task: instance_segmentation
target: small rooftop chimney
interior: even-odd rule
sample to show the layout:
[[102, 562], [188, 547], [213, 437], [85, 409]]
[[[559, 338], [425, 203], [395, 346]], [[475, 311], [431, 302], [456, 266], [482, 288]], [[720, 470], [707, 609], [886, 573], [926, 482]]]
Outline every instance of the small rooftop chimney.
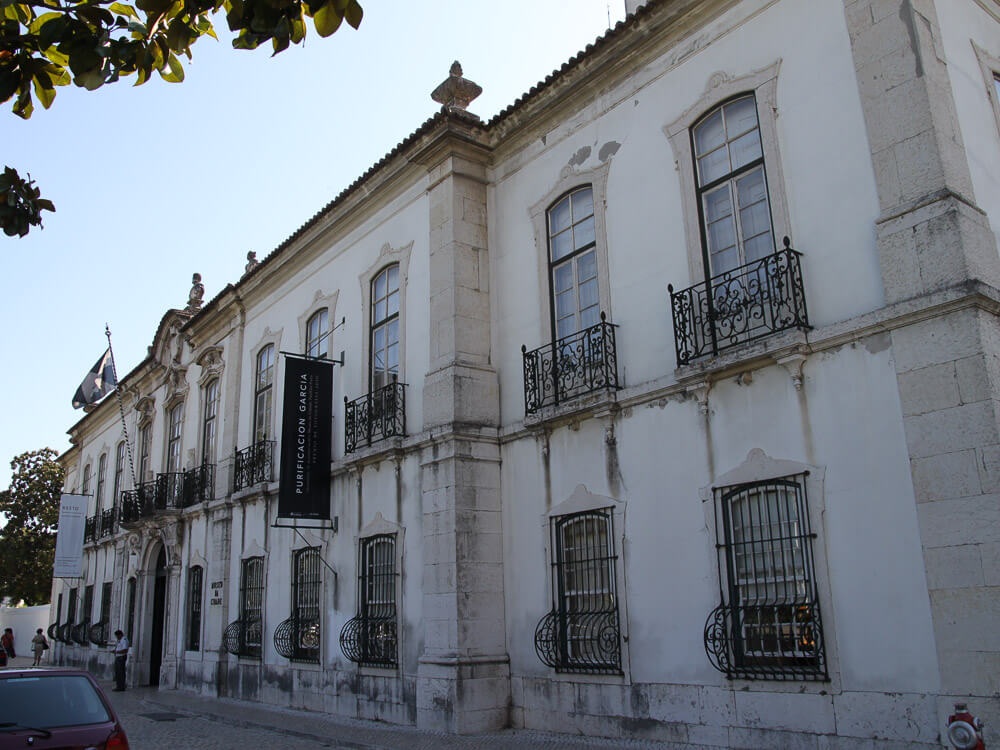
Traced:
[[432, 99], [449, 109], [466, 110], [469, 104], [482, 93], [482, 88], [473, 82], [462, 76], [463, 71], [459, 62], [455, 61], [451, 67], [449, 77], [434, 89], [431, 95]]

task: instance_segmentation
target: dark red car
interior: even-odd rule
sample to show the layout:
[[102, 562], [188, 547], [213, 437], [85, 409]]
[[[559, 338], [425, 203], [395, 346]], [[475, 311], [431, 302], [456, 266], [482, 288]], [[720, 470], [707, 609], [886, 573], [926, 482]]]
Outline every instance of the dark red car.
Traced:
[[67, 748], [93, 748], [97, 750], [129, 750], [126, 735], [112, 706], [97, 683], [86, 671], [67, 669], [24, 669], [0, 671], [0, 750]]

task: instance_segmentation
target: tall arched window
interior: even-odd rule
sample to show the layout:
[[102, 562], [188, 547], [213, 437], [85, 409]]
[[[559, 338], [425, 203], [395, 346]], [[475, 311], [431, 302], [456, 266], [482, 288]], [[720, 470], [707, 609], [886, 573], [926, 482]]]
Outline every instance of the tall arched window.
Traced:
[[168, 415], [167, 472], [170, 473], [180, 472], [181, 468], [181, 447], [183, 404], [178, 404], [171, 408]]
[[107, 461], [107, 453], [102, 453], [99, 458], [96, 490], [95, 497], [95, 507], [98, 513], [102, 508], [106, 477]]
[[271, 420], [273, 393], [274, 365], [274, 354], [275, 348], [273, 344], [269, 344], [258, 353], [256, 364], [254, 424], [254, 441], [257, 442], [269, 439], [271, 432]]
[[329, 351], [328, 340], [328, 311], [324, 308], [310, 317], [306, 326], [306, 355], [312, 357], [326, 357]]
[[762, 145], [755, 96], [747, 94], [721, 105], [702, 118], [691, 130], [703, 241], [710, 275], [716, 275], [760, 259], [775, 252]]
[[593, 190], [589, 184], [575, 189], [556, 202], [547, 212], [550, 278], [550, 292], [552, 300], [552, 324], [554, 338], [561, 338], [598, 324], [600, 309]]
[[84, 469], [81, 487], [81, 494], [88, 495], [90, 490], [91, 474], [91, 465], [87, 464]]
[[393, 264], [384, 269], [372, 282], [371, 347], [371, 390], [374, 391], [390, 383], [399, 371], [399, 264]]
[[200, 650], [201, 615], [202, 609], [203, 568], [199, 566], [194, 566], [189, 569], [188, 603], [188, 617], [187, 650], [196, 651]]
[[124, 469], [126, 454], [126, 445], [123, 440], [117, 444], [113, 489], [112, 506], [117, 506], [120, 500], [120, 494], [123, 488]]
[[141, 483], [146, 481], [147, 473], [151, 468], [150, 463], [150, 459], [152, 427], [151, 423], [147, 423], [140, 428], [139, 440], [140, 446], [140, 469], [137, 481]]
[[215, 459], [215, 450], [217, 423], [219, 384], [219, 379], [213, 379], [204, 386], [204, 404], [202, 436], [202, 465], [214, 464]]

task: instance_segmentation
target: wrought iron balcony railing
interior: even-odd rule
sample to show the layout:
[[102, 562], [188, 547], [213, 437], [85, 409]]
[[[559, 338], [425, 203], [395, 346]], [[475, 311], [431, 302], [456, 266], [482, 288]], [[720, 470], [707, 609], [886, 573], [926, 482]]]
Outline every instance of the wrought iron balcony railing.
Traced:
[[319, 662], [320, 650], [320, 621], [316, 618], [306, 618], [298, 617], [294, 615], [280, 623], [275, 630], [273, 642], [277, 653], [286, 658], [294, 661]]
[[602, 311], [600, 323], [530, 351], [522, 345], [525, 407], [526, 414], [532, 414], [547, 406], [553, 406], [581, 396], [603, 390], [617, 390], [620, 386], [618, 376], [615, 325], [607, 322], [606, 315]]
[[183, 507], [189, 507], [197, 503], [204, 502], [214, 499], [215, 464], [205, 464], [185, 471], [183, 477]]
[[184, 472], [167, 472], [158, 474], [156, 478], [156, 487], [154, 499], [155, 511], [180, 510], [183, 506], [183, 494]]
[[58, 640], [65, 644], [72, 644], [72, 638], [73, 624], [69, 622], [59, 625], [57, 636]]
[[586, 612], [550, 612], [539, 621], [535, 633], [535, 646], [537, 655], [542, 662], [560, 672], [575, 672], [621, 674], [621, 636], [617, 606], [602, 611]]
[[393, 436], [403, 436], [405, 432], [405, 384], [394, 381], [350, 402], [345, 396], [345, 453], [354, 452], [359, 445], [370, 445], [374, 442]]
[[790, 248], [790, 240], [785, 236], [783, 249], [764, 258], [712, 277], [706, 281], [677, 292], [669, 284], [677, 361], [679, 367], [705, 355], [715, 355], [729, 348], [789, 329], [809, 327], [801, 264], [801, 254]]
[[396, 667], [398, 662], [397, 651], [397, 628], [395, 616], [377, 617], [359, 615], [346, 622], [340, 634], [340, 646], [342, 652], [348, 660], [363, 666]]
[[116, 509], [112, 508], [101, 511], [98, 533], [99, 538], [103, 538], [111, 536], [115, 533], [116, 527]]
[[121, 495], [119, 524], [132, 524], [147, 518], [155, 517], [157, 496], [157, 481], [152, 481], [140, 484], [132, 490], [123, 491]]
[[89, 627], [89, 642], [99, 647], [104, 647], [108, 645], [109, 627], [109, 621], [103, 620]]
[[84, 542], [87, 543], [95, 541], [97, 528], [97, 516], [90, 516], [85, 519], [84, 534]]
[[274, 441], [261, 440], [235, 453], [233, 487], [234, 492], [264, 482], [274, 481]]
[[72, 641], [79, 645], [87, 645], [90, 625], [89, 619], [86, 619], [72, 627], [71, 636]]
[[828, 680], [819, 601], [804, 601], [780, 604], [720, 605], [709, 614], [704, 628], [704, 644], [711, 666], [731, 678], [789, 680]]
[[260, 619], [255, 619], [249, 621], [237, 620], [229, 624], [223, 633], [223, 647], [231, 654], [242, 657], [260, 659], [262, 648], [262, 623]]

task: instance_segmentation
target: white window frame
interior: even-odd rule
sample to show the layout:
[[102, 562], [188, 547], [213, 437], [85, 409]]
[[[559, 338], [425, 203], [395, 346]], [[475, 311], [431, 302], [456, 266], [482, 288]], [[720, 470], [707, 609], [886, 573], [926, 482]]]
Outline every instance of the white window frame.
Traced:
[[662, 128], [673, 149], [676, 168], [680, 174], [682, 206], [691, 285], [703, 281], [709, 273], [704, 261], [700, 212], [699, 206], [700, 194], [694, 168], [694, 158], [692, 148], [692, 128], [720, 105], [735, 99], [740, 94], [751, 93], [755, 96], [771, 216], [771, 227], [776, 249], [780, 248], [781, 237], [792, 235], [786, 198], [787, 193], [778, 145], [777, 124], [777, 84], [781, 63], [779, 59], [769, 66], [738, 78], [719, 71], [710, 77], [702, 94], [681, 116]]
[[387, 267], [394, 264], [399, 264], [399, 310], [398, 314], [399, 328], [399, 356], [397, 381], [405, 384], [406, 348], [406, 320], [408, 277], [410, 258], [413, 245], [412, 241], [398, 248], [393, 248], [388, 242], [382, 246], [378, 256], [369, 268], [359, 276], [363, 315], [361, 335], [362, 339], [362, 355], [364, 363], [364, 393], [370, 392], [372, 377], [371, 331], [372, 327], [372, 292], [374, 279]]

